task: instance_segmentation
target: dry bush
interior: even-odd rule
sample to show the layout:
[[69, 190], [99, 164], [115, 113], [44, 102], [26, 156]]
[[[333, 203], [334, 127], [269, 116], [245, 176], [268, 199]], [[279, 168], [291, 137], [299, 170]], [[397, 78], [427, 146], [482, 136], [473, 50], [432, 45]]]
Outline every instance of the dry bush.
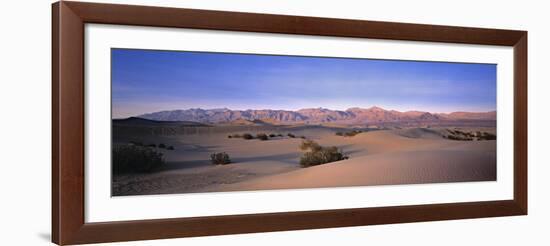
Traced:
[[312, 140], [305, 140], [304, 142], [303, 140], [300, 146], [300, 149], [304, 151], [317, 151], [323, 148], [319, 145], [319, 144]]
[[492, 140], [496, 140], [496, 135], [491, 133], [478, 131], [471, 132], [456, 130], [447, 129], [447, 130], [449, 134], [442, 136], [444, 137], [451, 140], [464, 141], [475, 141]]
[[225, 165], [231, 163], [231, 162], [230, 158], [228, 154], [224, 152], [219, 152], [221, 153], [213, 153], [210, 155], [212, 164], [219, 165]]
[[153, 149], [145, 147], [140, 146], [126, 145], [121, 146], [117, 146], [112, 149], [112, 168], [113, 174], [131, 173], [142, 172], [150, 172], [164, 164], [163, 154]]
[[258, 133], [256, 136], [256, 138], [261, 140], [264, 141], [268, 140], [269, 139], [267, 134], [263, 133]]
[[300, 159], [300, 165], [303, 167], [308, 167], [343, 160], [350, 158], [344, 154], [341, 150], [334, 146], [328, 147], [324, 147], [315, 142], [311, 140], [304, 140], [300, 146], [300, 149], [306, 151]]
[[336, 132], [335, 135], [340, 136], [348, 137], [352, 137], [363, 132], [364, 131], [358, 130], [352, 130], [354, 131], [344, 132]]

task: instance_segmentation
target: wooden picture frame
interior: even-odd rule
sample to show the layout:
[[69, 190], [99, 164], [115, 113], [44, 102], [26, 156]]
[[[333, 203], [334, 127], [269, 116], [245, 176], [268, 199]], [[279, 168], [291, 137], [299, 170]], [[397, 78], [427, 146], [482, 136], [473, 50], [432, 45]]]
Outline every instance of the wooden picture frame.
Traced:
[[[519, 215], [527, 215], [527, 31], [520, 31], [428, 25], [292, 16], [245, 13], [122, 5], [72, 2], [61, 1], [53, 4], [52, 9], [52, 207], [52, 241], [60, 245], [169, 238], [260, 232], [384, 224]], [[85, 130], [84, 79], [84, 23], [93, 23], [218, 30], [364, 38], [508, 46], [514, 49], [514, 200], [363, 208], [239, 215], [92, 223], [86, 223], [84, 217], [84, 134]]]

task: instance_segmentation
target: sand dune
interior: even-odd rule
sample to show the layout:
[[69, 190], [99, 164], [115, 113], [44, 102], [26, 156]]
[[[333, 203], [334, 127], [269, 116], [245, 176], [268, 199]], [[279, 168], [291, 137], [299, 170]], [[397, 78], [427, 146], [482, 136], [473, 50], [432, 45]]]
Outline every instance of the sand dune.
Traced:
[[302, 169], [287, 173], [231, 185], [222, 186], [222, 190], [247, 190], [270, 189], [305, 188], [347, 186], [429, 183], [448, 182], [483, 181], [496, 179], [496, 166], [495, 145], [494, 141], [481, 141], [475, 142], [453, 141], [433, 138], [433, 133], [429, 132], [420, 135], [416, 138], [408, 138], [399, 135], [400, 131], [380, 131], [362, 134], [350, 139], [353, 148], [363, 150], [352, 154], [350, 159], [318, 166]]
[[[235, 139], [228, 139], [226, 133], [185, 136], [163, 136], [163, 141], [175, 146], [177, 151], [165, 151], [168, 163], [160, 173], [114, 177], [113, 193], [122, 195], [179, 193], [194, 192], [308, 188], [377, 185], [447, 182], [486, 181], [496, 180], [496, 141], [455, 141], [442, 138], [440, 134], [444, 129], [413, 128], [407, 129], [384, 130], [361, 133], [353, 137], [336, 136], [333, 129], [321, 127], [305, 127], [293, 129], [297, 136], [303, 135], [323, 145], [338, 146], [351, 158], [345, 160], [307, 168], [300, 168], [298, 164], [301, 153], [298, 147], [302, 140], [298, 138], [274, 138], [268, 141]], [[223, 166], [210, 165], [208, 158], [210, 152], [224, 151], [229, 153], [234, 163]]]

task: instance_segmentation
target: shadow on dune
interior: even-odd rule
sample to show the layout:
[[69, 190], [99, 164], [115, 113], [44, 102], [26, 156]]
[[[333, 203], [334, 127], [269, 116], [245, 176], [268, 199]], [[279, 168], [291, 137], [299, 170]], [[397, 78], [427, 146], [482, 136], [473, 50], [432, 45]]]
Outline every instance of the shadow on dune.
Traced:
[[219, 145], [207, 145], [189, 144], [182, 144], [178, 146], [176, 148], [187, 151], [204, 152], [212, 152], [216, 149], [220, 147]]
[[208, 166], [212, 165], [209, 160], [203, 160], [184, 161], [168, 162], [167, 162], [158, 170], [159, 172], [166, 171], [196, 168], [201, 167]]
[[[227, 165], [242, 164], [254, 164], [254, 162], [271, 161], [275, 161], [291, 165], [299, 165], [297, 158], [299, 159], [300, 153], [296, 152], [297, 153], [289, 153], [272, 155], [268, 155], [249, 157], [231, 157], [232, 163]], [[210, 159], [206, 159], [206, 155], [204, 160], [183, 161], [169, 162], [164, 164], [162, 168], [157, 171], [159, 172], [186, 169], [196, 168], [203, 167], [212, 166]], [[257, 164], [261, 166], [261, 163]]]
[[365, 150], [359, 149], [354, 149], [352, 150], [344, 150], [344, 154], [348, 155], [348, 156], [352, 157], [352, 155], [358, 153], [365, 152]]
[[264, 161], [275, 161], [282, 162], [287, 164], [298, 165], [297, 157], [298, 159], [300, 155], [299, 151], [295, 153], [288, 153], [282, 154], [268, 155], [249, 157], [241, 157], [233, 158], [234, 163], [243, 163], [247, 162]]

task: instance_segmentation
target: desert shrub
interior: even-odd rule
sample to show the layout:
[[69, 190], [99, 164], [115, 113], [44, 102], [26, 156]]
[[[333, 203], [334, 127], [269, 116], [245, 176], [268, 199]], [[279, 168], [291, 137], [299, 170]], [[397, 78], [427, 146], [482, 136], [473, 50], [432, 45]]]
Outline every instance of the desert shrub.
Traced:
[[362, 131], [360, 130], [352, 130], [354, 131], [344, 132], [336, 132], [336, 134], [337, 136], [352, 137], [360, 133], [362, 133]]
[[450, 134], [452, 135], [448, 135], [445, 137], [451, 140], [464, 141], [472, 141], [473, 139], [473, 138], [466, 135], [458, 134], [454, 134], [456, 135]]
[[260, 133], [256, 135], [256, 138], [260, 139], [260, 140], [264, 141], [268, 140], [268, 135], [267, 135], [264, 133]]
[[362, 131], [358, 130], [354, 130], [352, 131], [348, 132], [344, 135], [346, 136], [349, 137], [352, 137], [358, 134], [362, 133]]
[[272, 138], [276, 137], [278, 135], [271, 133], [273, 134], [269, 134], [269, 137]]
[[280, 133], [276, 135], [279, 137], [283, 137], [283, 134]]
[[348, 159], [348, 157], [340, 150], [334, 146], [328, 147], [324, 147], [313, 144], [313, 150], [311, 147], [309, 151], [304, 153], [300, 159], [300, 163], [301, 167], [309, 167], [337, 161]]
[[144, 172], [150, 172], [164, 164], [163, 154], [153, 149], [140, 146], [128, 145], [121, 146], [117, 146], [113, 147], [112, 152], [112, 168], [113, 174], [129, 173]]
[[300, 149], [304, 151], [318, 151], [322, 149], [322, 148], [319, 144], [312, 140], [305, 140], [304, 142], [303, 140], [300, 146]]
[[304, 136], [300, 136], [301, 139], [306, 139], [306, 137]]
[[496, 136], [497, 135], [493, 134], [487, 132], [483, 132], [480, 137], [481, 140], [496, 140]]
[[156, 148], [157, 147], [156, 144], [149, 144], [145, 147], [151, 147]]
[[174, 150], [174, 147], [173, 146], [169, 146], [165, 149], [170, 150]]
[[254, 139], [254, 136], [252, 134], [246, 133], [242, 135], [242, 138], [247, 140]]
[[454, 135], [447, 135], [443, 137], [447, 137], [445, 138], [452, 140], [462, 140], [460, 138]]
[[451, 140], [466, 141], [483, 140], [496, 140], [496, 135], [495, 135], [491, 133], [478, 131], [471, 132], [467, 132], [458, 130], [452, 130], [448, 129], [446, 130], [450, 133], [445, 136], [444, 137]]
[[232, 138], [232, 136], [230, 135], [226, 136], [229, 138]]
[[210, 155], [212, 164], [219, 165], [225, 165], [231, 163], [231, 162], [230, 158], [228, 154], [224, 152], [219, 152], [221, 153], [213, 153]]
[[160, 148], [164, 148], [162, 149], [166, 148], [166, 145], [162, 143], [157, 146]]
[[286, 135], [291, 138], [295, 138], [297, 136], [293, 135], [295, 134], [289, 133]]
[[239, 134], [231, 134], [233, 135], [228, 135], [228, 138], [242, 138], [243, 136]]

